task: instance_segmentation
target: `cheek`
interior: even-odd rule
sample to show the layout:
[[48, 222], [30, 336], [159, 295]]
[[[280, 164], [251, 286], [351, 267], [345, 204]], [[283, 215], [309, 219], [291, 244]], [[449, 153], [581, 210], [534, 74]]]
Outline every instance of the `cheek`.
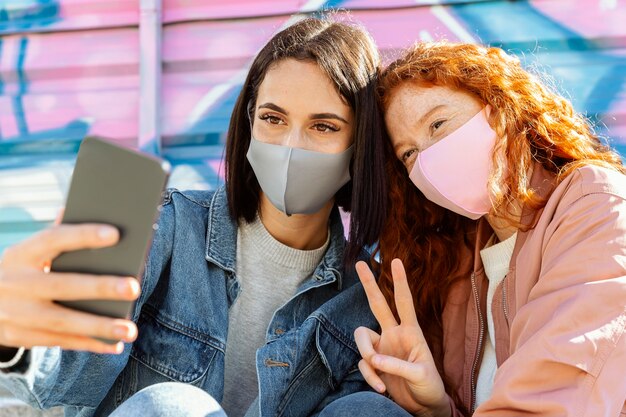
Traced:
[[257, 120], [253, 125], [252, 130], [252, 136], [257, 140], [261, 142], [280, 145], [284, 138], [284, 136], [288, 135], [287, 129], [283, 126], [270, 125], [270, 124], [266, 122], [261, 120]]
[[355, 138], [352, 130], [341, 135], [341, 139], [337, 142], [341, 142], [341, 151], [348, 149], [350, 146], [354, 144], [355, 140]]
[[322, 148], [318, 149], [323, 152], [330, 153], [338, 153], [342, 152], [346, 150], [355, 143], [355, 140], [352, 129], [344, 129], [334, 133], [325, 138], [321, 137], [316, 138], [315, 142]]
[[408, 176], [411, 173], [415, 165], [417, 157], [417, 153], [413, 153], [407, 160], [406, 159], [405, 166]]

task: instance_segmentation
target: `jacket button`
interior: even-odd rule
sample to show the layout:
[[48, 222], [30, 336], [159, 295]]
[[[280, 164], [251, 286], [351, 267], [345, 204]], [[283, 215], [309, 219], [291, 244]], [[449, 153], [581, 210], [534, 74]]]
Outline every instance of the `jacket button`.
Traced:
[[284, 330], [280, 328], [276, 328], [274, 332], [277, 335], [281, 335], [285, 333], [285, 331]]

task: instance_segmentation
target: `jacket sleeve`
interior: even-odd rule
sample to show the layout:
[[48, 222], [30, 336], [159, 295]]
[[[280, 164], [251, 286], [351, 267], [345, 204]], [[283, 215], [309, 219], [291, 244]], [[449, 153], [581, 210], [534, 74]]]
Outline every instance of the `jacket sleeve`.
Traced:
[[[33, 407], [46, 409], [57, 406], [62, 406], [96, 408], [104, 398], [127, 363], [132, 344], [126, 344], [124, 351], [119, 355], [63, 350], [57, 347], [36, 347], [26, 352], [24, 356], [15, 366], [0, 370], [0, 383], [20, 399]], [[141, 285], [141, 295], [135, 306], [132, 319], [136, 321], [142, 306], [152, 292], [170, 257], [174, 224], [173, 207], [166, 198], [145, 267]]]
[[541, 267], [538, 281], [532, 289], [528, 302], [519, 309], [511, 325], [510, 347], [512, 354], [497, 370], [491, 398], [479, 407], [473, 415], [482, 417], [531, 415], [552, 416], [619, 416], [626, 399], [626, 263], [626, 200], [616, 192], [589, 192], [581, 196], [564, 208], [556, 211], [543, 240]]

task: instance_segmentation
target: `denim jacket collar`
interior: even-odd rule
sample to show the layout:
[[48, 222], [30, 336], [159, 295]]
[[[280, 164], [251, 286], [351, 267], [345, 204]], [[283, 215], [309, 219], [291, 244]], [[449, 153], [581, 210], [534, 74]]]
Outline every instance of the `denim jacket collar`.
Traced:
[[[206, 251], [205, 256], [206, 260], [234, 274], [236, 266], [237, 236], [237, 222], [231, 217], [228, 205], [227, 194], [223, 185], [213, 195], [209, 204], [209, 218], [207, 222], [206, 245]], [[343, 256], [346, 244], [342, 220], [337, 207], [333, 207], [330, 217], [330, 240], [328, 248], [322, 260], [313, 273], [314, 280], [322, 284], [336, 281], [339, 291], [342, 287]]]

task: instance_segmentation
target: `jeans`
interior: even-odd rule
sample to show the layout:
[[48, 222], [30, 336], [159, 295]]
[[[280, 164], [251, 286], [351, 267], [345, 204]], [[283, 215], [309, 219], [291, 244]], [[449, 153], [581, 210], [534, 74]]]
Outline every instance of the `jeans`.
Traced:
[[136, 393], [124, 402], [112, 413], [109, 417], [226, 417], [225, 413], [216, 400], [203, 390], [191, 385], [175, 382], [166, 382], [149, 386]]
[[402, 408], [390, 399], [384, 396], [374, 392], [357, 392], [338, 399], [328, 405], [319, 415], [319, 417], [350, 417], [354, 416], [365, 417], [411, 417], [411, 414]]

